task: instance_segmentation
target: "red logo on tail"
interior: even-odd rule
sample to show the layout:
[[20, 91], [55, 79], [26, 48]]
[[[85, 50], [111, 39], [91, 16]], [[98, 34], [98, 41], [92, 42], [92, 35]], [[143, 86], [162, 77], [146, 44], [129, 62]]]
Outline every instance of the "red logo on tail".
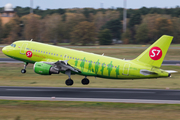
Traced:
[[154, 47], [150, 49], [149, 54], [150, 58], [153, 60], [159, 60], [162, 56], [162, 50], [158, 47]]

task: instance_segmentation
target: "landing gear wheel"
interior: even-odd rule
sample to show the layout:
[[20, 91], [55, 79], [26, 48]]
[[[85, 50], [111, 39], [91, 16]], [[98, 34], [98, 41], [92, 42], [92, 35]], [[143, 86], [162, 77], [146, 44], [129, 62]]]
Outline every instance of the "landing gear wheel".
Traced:
[[74, 83], [72, 79], [67, 79], [65, 82], [66, 85], [69, 86], [73, 85], [73, 83]]
[[89, 79], [85, 78], [83, 79], [82, 79], [81, 83], [84, 85], [88, 85], [89, 83]]
[[26, 61], [24, 64], [24, 69], [21, 70], [21, 73], [26, 73], [26, 68], [28, 64]]
[[26, 73], [26, 71], [27, 70], [23, 69], [22, 68], [21, 73]]

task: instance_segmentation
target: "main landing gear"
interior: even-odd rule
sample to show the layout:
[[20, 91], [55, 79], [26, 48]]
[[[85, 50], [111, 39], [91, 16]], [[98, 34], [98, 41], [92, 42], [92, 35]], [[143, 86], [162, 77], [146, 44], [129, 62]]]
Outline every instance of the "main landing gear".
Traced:
[[24, 69], [21, 70], [21, 73], [26, 73], [26, 68], [28, 64], [26, 61], [24, 64]]
[[[65, 72], [66, 76], [67, 74], [69, 78], [65, 81], [65, 83], [68, 87], [69, 86], [73, 85], [74, 82], [73, 81], [71, 78], [71, 71], [69, 70]], [[89, 79], [88, 79], [85, 77], [86, 78], [82, 79], [81, 83], [84, 85], [88, 85], [89, 83]]]
[[88, 85], [89, 83], [89, 79], [88, 79], [85, 77], [86, 78], [82, 79], [81, 83], [84, 85]]
[[[66, 85], [69, 86], [73, 85], [74, 82], [73, 81], [71, 78], [68, 78], [65, 82]], [[84, 85], [88, 85], [89, 83], [89, 79], [85, 78], [83, 79], [82, 79], [81, 83]]]
[[65, 81], [65, 82], [67, 86], [70, 86], [74, 84], [72, 83], [74, 83], [72, 79], [71, 80], [70, 78]]
[[65, 83], [68, 87], [69, 86], [73, 85], [74, 82], [73, 81], [71, 78], [71, 72], [72, 71], [68, 70], [65, 72], [66, 76], [67, 74], [69, 78], [65, 81]]

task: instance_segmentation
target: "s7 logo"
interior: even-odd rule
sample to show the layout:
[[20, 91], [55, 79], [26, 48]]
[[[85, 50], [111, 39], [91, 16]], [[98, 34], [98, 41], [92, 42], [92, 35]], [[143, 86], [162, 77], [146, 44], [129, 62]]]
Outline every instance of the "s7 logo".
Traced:
[[149, 54], [150, 58], [153, 60], [159, 60], [162, 56], [162, 50], [158, 47], [154, 47], [150, 49]]
[[27, 51], [26, 54], [27, 57], [31, 58], [32, 56], [32, 52], [31, 51]]

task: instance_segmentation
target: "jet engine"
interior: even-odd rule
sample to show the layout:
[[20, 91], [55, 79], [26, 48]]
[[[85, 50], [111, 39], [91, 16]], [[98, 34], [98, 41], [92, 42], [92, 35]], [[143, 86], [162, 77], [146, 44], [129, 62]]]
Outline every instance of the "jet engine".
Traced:
[[35, 63], [33, 68], [35, 73], [43, 75], [59, 74], [59, 70], [51, 65], [44, 63], [41, 62], [37, 62]]

